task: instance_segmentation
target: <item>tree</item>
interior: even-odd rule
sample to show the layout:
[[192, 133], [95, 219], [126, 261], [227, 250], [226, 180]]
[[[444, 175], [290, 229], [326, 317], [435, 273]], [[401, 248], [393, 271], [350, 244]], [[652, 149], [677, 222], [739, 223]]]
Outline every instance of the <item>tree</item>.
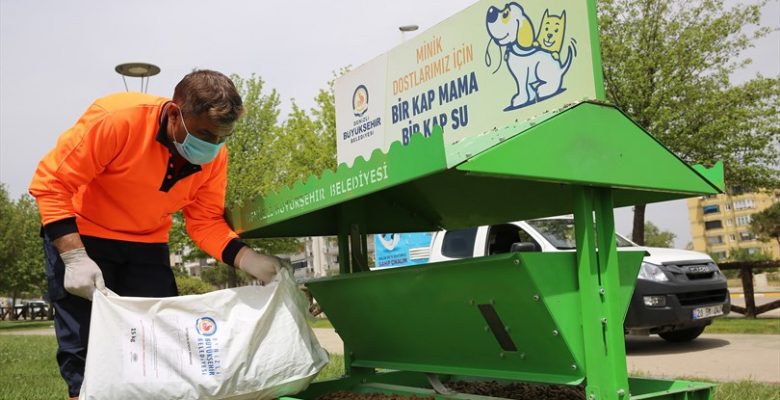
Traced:
[[780, 202], [775, 202], [772, 206], [758, 213], [752, 215], [750, 226], [751, 231], [762, 241], [768, 241], [773, 238], [780, 246]]
[[[771, 256], [763, 251], [752, 251], [746, 248], [732, 248], [729, 252], [727, 259], [733, 261], [748, 262], [767, 261], [771, 261]], [[757, 269], [753, 269], [753, 274], [761, 273], [766, 270], [759, 268], [755, 268]], [[741, 276], [741, 271], [740, 273], [736, 276]]]
[[[239, 121], [228, 144], [231, 159], [228, 168], [227, 207], [236, 207], [255, 197], [269, 194], [278, 189], [284, 184], [284, 178], [294, 166], [287, 163], [286, 154], [278, 152], [277, 143], [284, 132], [278, 121], [280, 101], [278, 94], [274, 88], [268, 93], [264, 92], [265, 81], [253, 75], [247, 80], [233, 74], [232, 78], [242, 96], [246, 113]], [[248, 240], [248, 244], [270, 254], [289, 252], [299, 248], [298, 240], [289, 238], [282, 239]], [[233, 281], [237, 278], [229, 271], [229, 281]]]
[[41, 297], [46, 289], [45, 267], [41, 241], [39, 236], [40, 224], [39, 216], [35, 202], [27, 193], [14, 202], [10, 200], [4, 185], [0, 184], [0, 218], [3, 222], [0, 226], [0, 293], [11, 297], [13, 301], [21, 297]]
[[[214, 267], [207, 267], [202, 269], [200, 275], [200, 279], [217, 288], [222, 289], [227, 288], [229, 279], [228, 274], [228, 268], [224, 268], [222, 265], [218, 265]], [[236, 281], [237, 285], [239, 283], [237, 279]]]
[[644, 229], [644, 245], [651, 247], [655, 247], [672, 248], [676, 237], [675, 233], [668, 231], [662, 231], [655, 225], [651, 221], [646, 221]]
[[0, 183], [0, 221], [4, 221], [0, 225], [0, 290], [4, 291], [3, 277], [10, 274], [9, 270], [10, 268], [8, 263], [15, 250], [15, 240], [17, 236], [14, 232], [14, 227], [12, 223], [15, 215], [15, 209], [4, 184]]
[[241, 205], [244, 201], [265, 193], [278, 185], [277, 155], [271, 150], [280, 133], [278, 121], [280, 101], [278, 93], [274, 89], [269, 93], [264, 93], [265, 82], [261, 78], [253, 76], [247, 80], [233, 74], [232, 78], [242, 97], [246, 113], [237, 123], [233, 134], [227, 143], [230, 156], [228, 168], [228, 183], [226, 205], [230, 207]]
[[292, 110], [282, 127], [282, 132], [272, 147], [273, 153], [279, 155], [280, 166], [284, 172], [278, 176], [280, 184], [290, 186], [300, 180], [307, 180], [311, 175], [318, 176], [327, 169], [336, 170], [336, 144], [335, 111], [333, 87], [333, 81], [330, 81], [328, 90], [321, 90], [315, 100], [317, 107], [310, 111], [314, 118], [310, 116], [293, 102]]
[[277, 176], [279, 185], [290, 186], [299, 180], [306, 180], [310, 176], [324, 170], [327, 166], [327, 159], [323, 160], [319, 137], [315, 131], [315, 123], [306, 112], [293, 103], [291, 112], [282, 127], [282, 132], [273, 146], [274, 153], [278, 156], [279, 166], [284, 166], [284, 172]]
[[203, 294], [215, 290], [215, 287], [208, 283], [198, 278], [185, 275], [177, 275], [175, 278], [179, 295]]
[[[230, 287], [231, 281], [229, 280], [234, 279], [235, 286], [242, 286], [249, 285], [254, 279], [251, 275], [239, 270], [237, 271], [231, 268], [225, 268], [221, 264], [214, 267], [209, 266], [205, 267], [201, 270], [200, 277], [201, 280], [217, 288], [223, 289], [224, 288]], [[235, 277], [231, 278], [229, 274], [231, 270], [235, 273]]]
[[[778, 148], [780, 93], [779, 77], [757, 76], [741, 85], [730, 82], [731, 75], [749, 63], [750, 59], [740, 59], [740, 53], [751, 46], [754, 40], [766, 36], [771, 30], [761, 26], [748, 33], [748, 27], [758, 26], [762, 2], [726, 8], [723, 0], [600, 0], [599, 5], [599, 26], [606, 94], [608, 99], [621, 109], [687, 163], [710, 165], [720, 160], [724, 161], [728, 186], [749, 189], [779, 186], [780, 173], [776, 168], [780, 159]], [[645, 205], [636, 205], [632, 239], [642, 245], [644, 238]]]

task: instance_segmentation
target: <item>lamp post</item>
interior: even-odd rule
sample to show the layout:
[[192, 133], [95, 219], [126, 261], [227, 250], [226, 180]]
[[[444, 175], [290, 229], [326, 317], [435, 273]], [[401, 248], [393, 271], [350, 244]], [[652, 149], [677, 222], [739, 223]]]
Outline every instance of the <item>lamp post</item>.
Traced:
[[404, 26], [399, 26], [399, 29], [401, 33], [401, 42], [405, 42], [405, 35], [407, 32], [411, 32], [415, 31], [419, 29], [419, 25], [402, 25]]
[[[150, 63], [136, 62], [129, 63], [120, 64], [115, 67], [115, 71], [121, 75], [127, 92], [129, 91], [126, 80], [126, 77], [141, 78], [141, 92], [145, 93], [148, 89], [149, 79], [152, 76], [156, 75], [161, 71], [159, 67]], [[144, 87], [144, 79], [146, 79], [146, 84]]]

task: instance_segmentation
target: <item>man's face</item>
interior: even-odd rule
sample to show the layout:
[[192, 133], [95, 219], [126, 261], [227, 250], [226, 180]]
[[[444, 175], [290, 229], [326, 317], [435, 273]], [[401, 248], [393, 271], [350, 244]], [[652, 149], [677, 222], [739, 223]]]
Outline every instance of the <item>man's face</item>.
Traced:
[[169, 124], [168, 128], [176, 142], [183, 143], [187, 134], [188, 129], [190, 134], [200, 139], [215, 144], [223, 143], [232, 133], [233, 125], [227, 127], [223, 126], [221, 127], [216, 124], [204, 113], [197, 115], [183, 115], [184, 120], [182, 124], [182, 115], [178, 106], [174, 105], [169, 112]]

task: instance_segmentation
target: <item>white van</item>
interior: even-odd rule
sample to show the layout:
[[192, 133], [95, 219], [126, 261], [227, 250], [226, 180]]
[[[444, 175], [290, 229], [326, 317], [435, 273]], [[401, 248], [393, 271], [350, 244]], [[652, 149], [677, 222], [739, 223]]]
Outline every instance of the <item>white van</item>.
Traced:
[[[644, 249], [648, 254], [643, 261], [624, 325], [627, 334], [657, 334], [668, 341], [681, 342], [693, 340], [699, 336], [715, 317], [727, 314], [730, 310], [730, 301], [726, 279], [714, 261], [706, 254], [685, 250], [662, 248], [642, 247], [617, 234], [617, 248]], [[436, 262], [505, 253], [512, 251], [541, 252], [576, 251], [573, 217], [568, 216], [515, 222], [449, 231], [441, 231], [434, 234], [429, 262]]]

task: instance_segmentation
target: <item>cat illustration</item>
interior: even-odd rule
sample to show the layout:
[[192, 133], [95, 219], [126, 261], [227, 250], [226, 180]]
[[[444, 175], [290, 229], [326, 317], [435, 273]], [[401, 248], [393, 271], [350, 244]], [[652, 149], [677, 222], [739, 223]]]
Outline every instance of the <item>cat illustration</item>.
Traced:
[[554, 60], [559, 60], [561, 48], [563, 47], [566, 19], [566, 14], [565, 10], [558, 16], [549, 14], [549, 9], [546, 9], [542, 18], [542, 22], [534, 45], [551, 53]]

